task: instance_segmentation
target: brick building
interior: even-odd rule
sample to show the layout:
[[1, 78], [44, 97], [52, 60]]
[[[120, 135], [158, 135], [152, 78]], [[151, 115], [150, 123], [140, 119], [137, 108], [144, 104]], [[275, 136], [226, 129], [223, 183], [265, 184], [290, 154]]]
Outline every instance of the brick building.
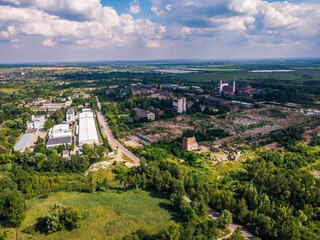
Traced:
[[143, 109], [137, 108], [134, 109], [137, 117], [145, 117], [149, 120], [154, 121], [155, 119], [155, 115], [154, 113]]
[[198, 149], [198, 145], [196, 141], [195, 137], [189, 137], [191, 138], [183, 137], [182, 142], [184, 152], [185, 151], [191, 151], [196, 150]]

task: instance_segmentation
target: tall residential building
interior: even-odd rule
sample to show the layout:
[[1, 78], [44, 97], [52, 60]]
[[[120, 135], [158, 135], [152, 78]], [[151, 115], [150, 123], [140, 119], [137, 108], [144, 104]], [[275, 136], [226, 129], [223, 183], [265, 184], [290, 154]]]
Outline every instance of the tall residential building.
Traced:
[[179, 99], [177, 98], [173, 99], [173, 107], [174, 111], [175, 111], [179, 113], [187, 112], [186, 111], [187, 107], [186, 106], [186, 98], [184, 97], [180, 98]]

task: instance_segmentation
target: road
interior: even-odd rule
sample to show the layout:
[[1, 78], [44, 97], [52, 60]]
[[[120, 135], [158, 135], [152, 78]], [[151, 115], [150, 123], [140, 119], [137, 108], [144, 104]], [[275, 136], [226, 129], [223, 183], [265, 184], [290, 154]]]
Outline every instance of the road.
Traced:
[[[241, 231], [245, 239], [251, 240], [255, 238], [255, 236], [253, 235], [240, 225], [239, 225], [232, 223], [231, 223], [228, 228], [229, 228], [230, 232], [229, 234], [223, 237], [218, 239], [219, 240], [227, 240], [237, 228], [239, 226], [241, 227]], [[209, 209], [208, 214], [212, 219], [219, 221], [220, 219], [220, 213], [212, 209]], [[191, 202], [191, 200], [189, 196], [187, 195], [185, 195], [185, 199], [189, 202]]]
[[97, 95], [96, 97], [98, 105], [99, 109], [99, 110], [97, 113], [99, 124], [103, 126], [102, 133], [105, 136], [103, 137], [107, 136], [109, 141], [110, 146], [115, 150], [119, 151], [118, 152], [117, 154], [121, 157], [122, 153], [126, 155], [135, 162], [133, 163], [135, 164], [130, 164], [130, 166], [136, 166], [140, 165], [140, 159], [130, 151], [117, 141], [113, 135], [106, 118], [102, 111], [101, 110], [101, 105], [99, 101]]

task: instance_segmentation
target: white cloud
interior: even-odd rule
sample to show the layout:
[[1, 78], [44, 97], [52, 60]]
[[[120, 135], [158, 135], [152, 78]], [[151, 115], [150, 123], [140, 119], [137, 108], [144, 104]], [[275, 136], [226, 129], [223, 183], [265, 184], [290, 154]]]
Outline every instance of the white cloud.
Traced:
[[[236, 32], [246, 36], [245, 38], [239, 38], [242, 45], [242, 39], [246, 39], [267, 38], [274, 42], [275, 44], [287, 41], [297, 41], [308, 38], [309, 40], [316, 41], [320, 41], [320, 3], [296, 2], [278, 1], [272, 2], [268, 2], [264, 0], [201, 0], [197, 1], [193, 0], [182, 0], [178, 1], [172, 0], [151, 0], [153, 4], [151, 10], [158, 16], [164, 17], [167, 21], [167, 29], [188, 27], [190, 29], [189, 40], [192, 41], [196, 36], [208, 38], [209, 37], [213, 39], [219, 35], [230, 36]], [[175, 39], [185, 39], [186, 35], [183, 31], [168, 31], [167, 37]], [[176, 35], [180, 33], [180, 38]]]
[[51, 39], [47, 39], [45, 40], [44, 40], [42, 44], [44, 45], [42, 46], [49, 47], [54, 47], [56, 45]]
[[[38, 36], [46, 38], [42, 44], [48, 47], [52, 47], [60, 42], [80, 44], [98, 48], [106, 46], [132, 46], [142, 41], [146, 45], [150, 45], [149, 40], [158, 40], [162, 38], [165, 28], [159, 24], [156, 24], [146, 19], [140, 19], [134, 20], [131, 15], [127, 14], [118, 15], [116, 11], [111, 7], [103, 7], [98, 0], [21, 0], [19, 5], [14, 5], [0, 5], [0, 38], [7, 39], [11, 39], [26, 36]], [[138, 7], [139, 1], [132, 2]], [[54, 44], [50, 39], [55, 39]]]
[[134, 1], [130, 3], [130, 13], [133, 14], [137, 14], [141, 12], [140, 5], [140, 4], [139, 0], [134, 0]]

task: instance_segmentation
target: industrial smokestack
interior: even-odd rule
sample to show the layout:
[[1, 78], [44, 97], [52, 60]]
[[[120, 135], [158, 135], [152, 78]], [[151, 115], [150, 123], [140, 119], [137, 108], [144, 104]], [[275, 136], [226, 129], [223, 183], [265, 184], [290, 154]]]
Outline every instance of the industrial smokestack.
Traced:
[[233, 84], [233, 92], [237, 91], [236, 90], [236, 85], [235, 81], [236, 79], [234, 75]]
[[222, 78], [222, 76], [220, 76], [220, 88], [219, 92], [221, 93], [223, 89]]

